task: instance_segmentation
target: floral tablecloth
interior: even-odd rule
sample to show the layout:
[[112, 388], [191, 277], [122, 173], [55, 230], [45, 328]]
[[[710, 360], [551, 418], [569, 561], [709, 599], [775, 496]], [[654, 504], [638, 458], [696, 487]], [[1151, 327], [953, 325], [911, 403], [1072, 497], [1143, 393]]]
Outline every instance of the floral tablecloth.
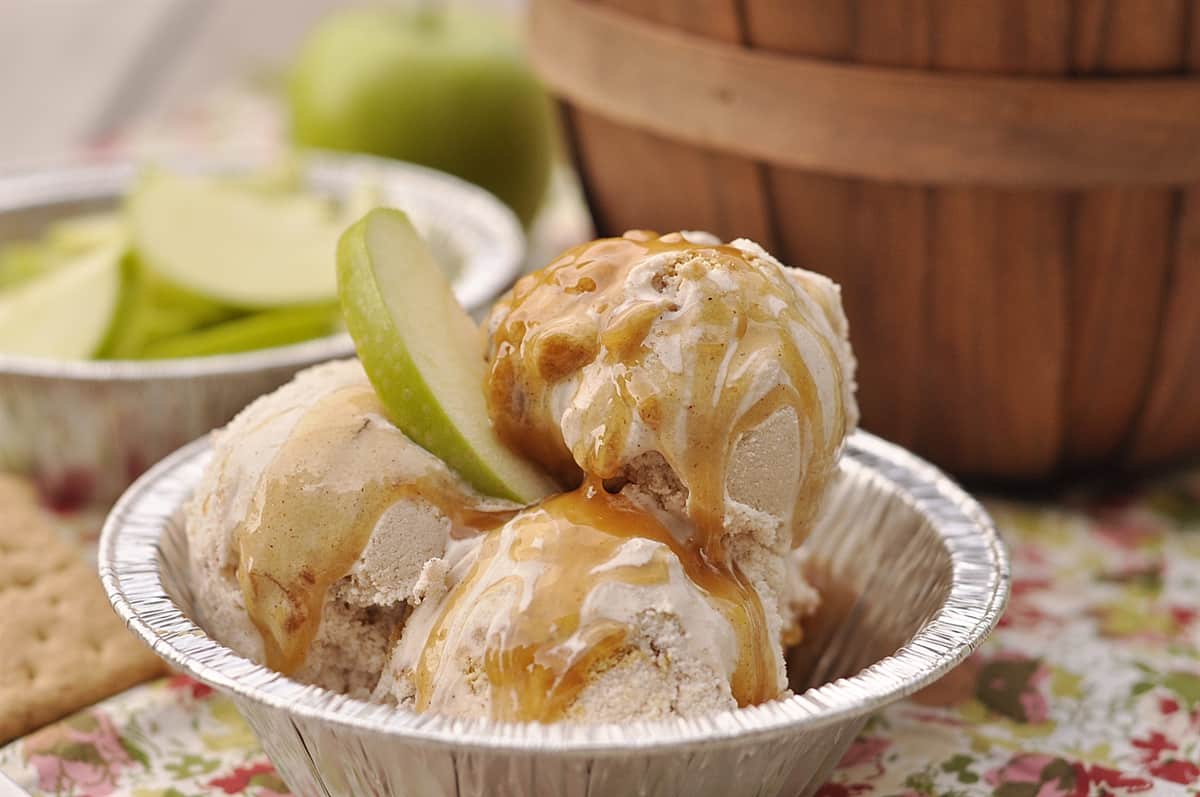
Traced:
[[[1200, 796], [1200, 471], [1119, 500], [1068, 499], [1055, 505], [987, 502], [1012, 551], [1014, 580], [1011, 604], [999, 628], [966, 664], [915, 698], [897, 704], [871, 720], [820, 793], [820, 797], [851, 797], [856, 795], [1046, 797], [1146, 794]], [[0, 770], [34, 795], [164, 797], [227, 795], [270, 797], [290, 794], [229, 701], [181, 675], [139, 687], [0, 749]]]

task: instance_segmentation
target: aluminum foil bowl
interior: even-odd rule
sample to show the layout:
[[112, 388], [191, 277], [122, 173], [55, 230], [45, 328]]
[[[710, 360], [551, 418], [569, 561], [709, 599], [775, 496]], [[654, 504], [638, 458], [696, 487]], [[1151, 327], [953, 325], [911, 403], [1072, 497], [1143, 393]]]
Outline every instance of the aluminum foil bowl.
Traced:
[[101, 580], [119, 616], [169, 664], [232, 696], [284, 780], [299, 797], [389, 795], [403, 797], [569, 797], [804, 795], [817, 790], [871, 713], [931, 683], [967, 656], [996, 624], [1009, 592], [1009, 572], [1005, 550], [990, 520], [978, 504], [936, 469], [896, 446], [859, 431], [849, 441], [806, 552], [812, 576], [824, 594], [824, 605], [805, 642], [789, 656], [789, 672], [796, 697], [695, 719], [611, 725], [521, 724], [445, 718], [363, 702], [299, 683], [245, 659], [213, 640], [193, 620], [181, 510], [211, 455], [204, 440], [191, 444], [152, 469], [120, 499], [105, 524], [99, 551]]
[[[298, 344], [230, 355], [154, 361], [61, 361], [0, 355], [0, 468], [32, 474], [50, 503], [63, 507], [92, 502], [112, 502], [146, 467], [191, 440], [227, 421], [252, 399], [286, 382], [296, 371], [325, 360], [354, 354], [350, 337], [343, 334]], [[315, 153], [305, 158], [303, 175], [314, 190], [340, 198], [367, 179], [379, 187], [384, 203], [406, 209], [452, 275], [457, 296], [469, 310], [481, 311], [520, 274], [526, 245], [520, 225], [510, 210], [485, 190], [443, 173], [410, 164], [368, 157]], [[114, 207], [135, 176], [138, 166], [130, 161], [50, 167], [0, 174], [0, 241], [35, 236], [48, 223], [64, 216]], [[245, 171], [254, 162], [172, 160], [169, 167], [190, 172]]]

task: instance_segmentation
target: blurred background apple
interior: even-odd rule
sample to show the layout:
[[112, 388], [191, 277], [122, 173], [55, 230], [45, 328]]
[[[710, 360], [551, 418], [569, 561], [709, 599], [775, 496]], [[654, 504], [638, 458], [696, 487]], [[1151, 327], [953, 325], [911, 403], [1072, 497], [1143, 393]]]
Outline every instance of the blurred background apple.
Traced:
[[[451, 172], [490, 190], [513, 208], [527, 227], [568, 173], [557, 155], [550, 103], [527, 65], [520, 30], [526, 0], [452, 0], [415, 3], [402, 0], [254, 0], [124, 0], [117, 7], [103, 0], [12, 0], [0, 30], [0, 68], [0, 95], [10, 116], [23, 122], [0, 129], [0, 166], [89, 149], [153, 152], [218, 148], [242, 152], [275, 151], [286, 141], [328, 149], [362, 151], [409, 160]], [[572, 179], [566, 192], [576, 206]]]
[[[532, 264], [587, 236], [590, 226], [576, 186], [558, 145], [551, 101], [526, 61], [521, 29], [525, 0], [367, 0], [255, 0], [124, 0], [118, 9], [100, 0], [15, 0], [0, 29], [0, 98], [22, 125], [0, 128], [0, 171], [58, 159], [207, 157], [285, 163], [284, 153], [295, 146], [374, 154], [413, 162], [457, 175], [492, 192], [513, 209], [526, 228]], [[185, 259], [148, 257], [161, 248], [134, 240], [120, 265], [121, 284], [106, 333], [78, 344], [83, 356], [124, 359], [224, 352], [283, 343], [330, 332], [330, 319], [320, 315], [332, 297], [332, 263], [328, 294], [298, 299], [297, 313], [275, 314], [277, 302], [236, 302], [222, 296], [252, 274], [240, 264], [270, 260], [217, 254], [211, 247], [240, 240], [239, 236], [212, 236], [195, 212], [166, 211], [162, 198], [138, 205], [161, 216], [162, 240], [192, 254], [185, 279], [173, 268]], [[76, 248], [116, 229], [123, 236], [129, 219], [79, 217], [45, 232], [45, 241], [31, 239], [29, 230], [7, 232], [0, 213], [0, 308], [29, 304], [24, 292], [9, 296], [8, 287], [45, 277], [61, 260], [59, 239]], [[67, 293], [87, 304], [93, 292], [76, 289]], [[297, 287], [294, 262], [290, 276], [273, 284]], [[4, 318], [25, 319], [29, 312], [4, 311]], [[250, 311], [264, 314], [250, 323], [239, 317]], [[251, 214], [238, 211], [232, 217], [250, 223]], [[18, 74], [37, 74], [37, 81], [15, 79]], [[299, 241], [293, 251], [316, 250]], [[225, 217], [228, 202], [215, 203]]]
[[542, 203], [550, 172], [553, 140], [550, 105], [540, 85], [526, 65], [510, 22], [483, 11], [428, 9], [355, 9], [339, 12], [319, 24], [303, 44], [289, 77], [288, 96], [294, 142], [304, 146], [367, 152], [419, 163], [449, 172], [489, 189], [509, 205], [527, 225]]

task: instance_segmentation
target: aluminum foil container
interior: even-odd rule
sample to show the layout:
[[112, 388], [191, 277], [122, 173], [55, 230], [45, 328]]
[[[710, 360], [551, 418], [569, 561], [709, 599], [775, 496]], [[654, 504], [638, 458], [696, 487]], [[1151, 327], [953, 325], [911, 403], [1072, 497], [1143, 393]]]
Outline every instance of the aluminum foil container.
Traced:
[[[69, 506], [95, 501], [109, 503], [150, 464], [227, 420], [254, 398], [288, 381], [296, 371], [331, 358], [353, 356], [353, 345], [346, 334], [293, 345], [230, 355], [154, 361], [63, 361], [0, 355], [0, 468], [31, 473], [52, 505]], [[342, 198], [366, 180], [379, 188], [384, 203], [407, 211], [451, 274], [458, 299], [470, 310], [481, 311], [520, 275], [526, 242], [519, 223], [508, 208], [483, 189], [446, 174], [410, 164], [368, 157], [315, 153], [304, 160], [303, 176], [315, 191]], [[36, 236], [47, 223], [70, 215], [113, 208], [137, 174], [137, 165], [131, 162], [80, 164], [0, 173], [0, 241]], [[170, 159], [170, 168], [192, 172], [237, 172], [254, 166], [254, 161], [202, 161]]]
[[809, 795], [819, 787], [871, 713], [931, 683], [967, 656], [996, 624], [1008, 596], [1009, 574], [1006, 552], [989, 518], [975, 501], [933, 467], [879, 438], [860, 432], [851, 436], [805, 553], [811, 576], [823, 593], [824, 607], [808, 627], [808, 640], [789, 655], [789, 674], [796, 697], [694, 719], [608, 725], [526, 724], [454, 719], [367, 703], [299, 683], [245, 659], [213, 640], [193, 620], [181, 506], [191, 493], [210, 455], [205, 441], [189, 445], [152, 469], [123, 496], [106, 521], [100, 545], [100, 577], [118, 615], [169, 664], [232, 696], [284, 780], [298, 796], [503, 797], [569, 797]]

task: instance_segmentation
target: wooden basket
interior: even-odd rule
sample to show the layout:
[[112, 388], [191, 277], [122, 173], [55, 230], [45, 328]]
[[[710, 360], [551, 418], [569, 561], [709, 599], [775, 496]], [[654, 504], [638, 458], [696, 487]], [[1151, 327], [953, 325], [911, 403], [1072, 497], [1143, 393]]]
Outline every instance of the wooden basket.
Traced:
[[699, 229], [756, 239], [786, 262], [827, 273], [842, 284], [860, 364], [860, 397], [866, 427], [923, 453], [961, 475], [1005, 480], [1042, 478], [1069, 472], [1155, 465], [1200, 453], [1200, 76], [1200, 4], [1198, 0], [533, 0], [531, 45], [537, 69], [560, 98], [596, 223], [608, 235], [630, 228]]

